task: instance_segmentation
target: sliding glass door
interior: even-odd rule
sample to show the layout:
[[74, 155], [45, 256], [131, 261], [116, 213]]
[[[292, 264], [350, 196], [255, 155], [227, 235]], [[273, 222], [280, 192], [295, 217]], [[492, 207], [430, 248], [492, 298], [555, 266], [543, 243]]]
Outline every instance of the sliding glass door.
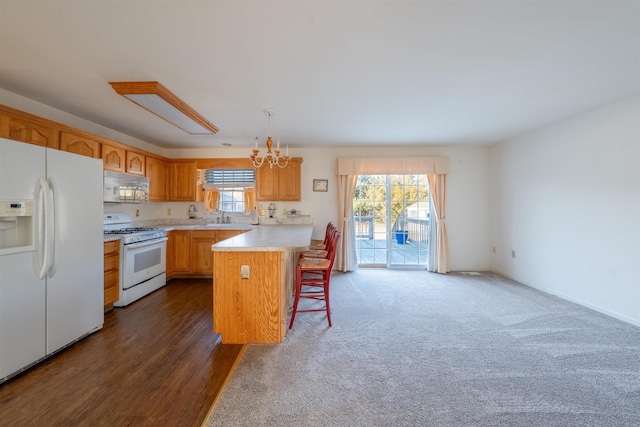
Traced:
[[426, 175], [361, 175], [358, 179], [354, 197], [354, 211], [357, 259], [359, 267], [426, 267], [428, 259], [429, 239], [429, 189]]

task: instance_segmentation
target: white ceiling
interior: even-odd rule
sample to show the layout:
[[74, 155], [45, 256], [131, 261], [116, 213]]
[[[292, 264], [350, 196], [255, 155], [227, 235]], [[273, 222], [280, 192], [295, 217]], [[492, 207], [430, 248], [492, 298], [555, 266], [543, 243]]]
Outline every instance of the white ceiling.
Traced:
[[[162, 147], [217, 147], [225, 143], [248, 148], [258, 135], [264, 141], [268, 129], [264, 109], [274, 109], [272, 135], [292, 147], [473, 144], [491, 144], [640, 92], [640, 1], [517, 1], [327, 1], [95, 0], [73, 1], [0, 0], [0, 87]], [[216, 136], [190, 136], [116, 94], [108, 81], [158, 81], [221, 129]]]

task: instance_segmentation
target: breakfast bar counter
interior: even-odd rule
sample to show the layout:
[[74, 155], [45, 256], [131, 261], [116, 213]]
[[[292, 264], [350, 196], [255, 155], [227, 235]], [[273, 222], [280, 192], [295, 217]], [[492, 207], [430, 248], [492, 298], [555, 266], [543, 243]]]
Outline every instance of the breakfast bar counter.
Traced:
[[212, 245], [213, 261], [213, 332], [221, 334], [221, 343], [278, 343], [283, 341], [286, 333], [286, 322], [293, 293], [295, 277], [295, 267], [300, 252], [308, 247], [313, 229], [313, 225], [269, 225], [258, 227], [242, 234]]
[[255, 228], [250, 231], [212, 245], [212, 251], [216, 252], [235, 251], [281, 251], [284, 249], [301, 251], [308, 247], [313, 229], [313, 225], [266, 225]]

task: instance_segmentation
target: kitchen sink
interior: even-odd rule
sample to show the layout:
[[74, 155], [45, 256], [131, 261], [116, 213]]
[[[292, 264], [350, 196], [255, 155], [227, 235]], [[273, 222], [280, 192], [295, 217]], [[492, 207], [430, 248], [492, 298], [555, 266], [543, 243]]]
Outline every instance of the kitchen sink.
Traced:
[[198, 226], [198, 228], [217, 229], [235, 229], [239, 230], [250, 229], [256, 227], [249, 224], [232, 224], [206, 223], [208, 224], [203, 224]]

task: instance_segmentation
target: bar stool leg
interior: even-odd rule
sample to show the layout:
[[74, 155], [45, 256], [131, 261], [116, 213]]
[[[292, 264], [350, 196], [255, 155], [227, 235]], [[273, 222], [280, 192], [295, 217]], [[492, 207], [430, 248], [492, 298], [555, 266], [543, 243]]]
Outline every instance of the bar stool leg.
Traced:
[[295, 291], [294, 304], [293, 308], [290, 322], [289, 329], [291, 329], [294, 322], [298, 306], [302, 285], [301, 287], [302, 278], [301, 276], [302, 274], [300, 266], [296, 266], [296, 287]]
[[326, 309], [326, 313], [329, 327], [333, 326], [332, 325], [331, 318], [331, 314], [329, 300], [329, 291], [330, 287], [329, 285], [330, 277], [330, 273], [327, 273], [328, 275], [325, 282], [324, 287], [324, 292]]

